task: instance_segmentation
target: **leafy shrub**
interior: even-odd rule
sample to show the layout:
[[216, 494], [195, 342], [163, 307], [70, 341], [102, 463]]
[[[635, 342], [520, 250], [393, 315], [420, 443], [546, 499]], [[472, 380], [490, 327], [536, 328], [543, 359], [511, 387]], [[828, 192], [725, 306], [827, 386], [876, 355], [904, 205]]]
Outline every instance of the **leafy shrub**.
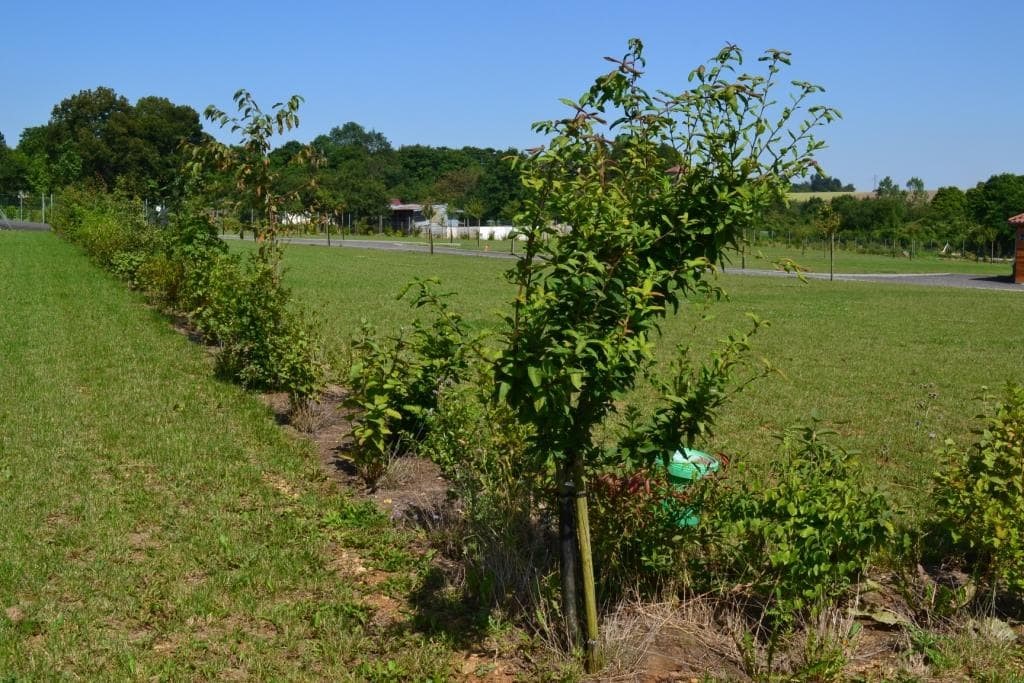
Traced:
[[625, 410], [625, 432], [616, 444], [602, 455], [591, 492], [595, 564], [605, 597], [617, 597], [628, 591], [652, 592], [686, 580], [686, 547], [693, 542], [693, 534], [679, 527], [680, 510], [692, 507], [703, 485], [696, 483], [683, 493], [672, 488], [666, 478], [667, 458], [682, 445], [693, 446], [714, 436], [716, 417], [729, 398], [772, 370], [769, 365], [752, 363], [751, 339], [766, 323], [752, 316], [750, 331], [730, 334], [707, 358], [698, 363], [685, 348], [679, 351], [668, 380], [653, 377], [652, 382], [661, 396], [650, 415], [645, 416], [631, 406]]
[[656, 594], [658, 590], [685, 581], [686, 568], [684, 550], [693, 539], [693, 530], [679, 527], [680, 512], [694, 505], [693, 492], [703, 484], [696, 483], [684, 493], [673, 489], [662, 472], [640, 469], [625, 477], [607, 473], [596, 478], [590, 489], [591, 514], [594, 544], [594, 558], [600, 592], [605, 599], [620, 598], [629, 591], [636, 590], [642, 595]]
[[1024, 591], [1024, 385], [1008, 385], [1002, 400], [995, 405], [977, 442], [967, 451], [960, 450], [948, 441], [944, 454], [950, 467], [935, 475], [935, 495], [944, 529], [956, 546], [967, 551], [982, 576], [1015, 592]]
[[104, 268], [131, 279], [142, 259], [138, 256], [154, 250], [157, 240], [156, 232], [144, 221], [142, 205], [137, 201], [121, 195], [102, 192], [85, 188], [76, 188], [66, 192], [52, 218], [56, 230], [68, 239], [83, 248], [93, 261]]
[[213, 260], [211, 271], [190, 271], [190, 301], [200, 304], [191, 314], [204, 334], [220, 347], [217, 359], [218, 371], [249, 388], [283, 390], [298, 401], [306, 400], [318, 391], [322, 383], [323, 370], [316, 354], [315, 333], [297, 312], [289, 307], [289, 291], [281, 284], [277, 266], [254, 255], [244, 259], [237, 255], [223, 254]]
[[471, 336], [458, 314], [451, 310], [445, 299], [451, 295], [435, 293], [435, 280], [416, 280], [399, 293], [399, 299], [415, 288], [412, 307], [430, 309], [435, 319], [428, 325], [416, 318], [410, 333], [382, 339], [371, 326], [364, 325], [362, 335], [354, 341], [353, 348], [356, 358], [349, 371], [350, 396], [347, 403], [360, 411], [353, 425], [355, 463], [367, 481], [373, 483], [385, 472], [388, 460], [405, 444], [410, 451], [424, 437], [429, 414], [436, 408], [439, 392], [444, 386], [457, 382], [467, 374], [471, 358], [481, 356], [480, 338]]
[[694, 576], [714, 577], [720, 589], [730, 592], [742, 587], [758, 600], [776, 624], [787, 625], [794, 617], [805, 614], [842, 597], [849, 586], [863, 574], [873, 553], [894, 538], [890, 504], [880, 491], [864, 483], [850, 453], [822, 439], [831, 433], [817, 430], [813, 425], [790, 429], [783, 438], [781, 459], [771, 462], [764, 478], [758, 482], [735, 481], [707, 489], [702, 502], [708, 513], [707, 524], [701, 526], [705, 555], [699, 559], [700, 569]]
[[139, 251], [124, 251], [116, 254], [113, 258], [111, 264], [111, 270], [114, 274], [128, 282], [131, 287], [136, 288], [139, 286], [139, 281], [138, 274], [145, 264], [147, 260], [147, 253]]
[[535, 604], [536, 592], [553, 568], [551, 552], [552, 520], [540, 512], [548, 495], [545, 478], [536, 474], [527, 461], [527, 428], [516, 421], [508, 408], [491, 401], [492, 381], [487, 368], [481, 367], [468, 381], [443, 388], [439, 393], [436, 406], [427, 418], [427, 429], [420, 451], [439, 465], [450, 484], [460, 514], [434, 533], [434, 540], [448, 556], [460, 562], [465, 572], [465, 593], [486, 604], [501, 604], [520, 607]]
[[132, 285], [141, 290], [154, 302], [169, 308], [176, 308], [182, 276], [180, 266], [163, 252], [148, 255], [137, 267]]

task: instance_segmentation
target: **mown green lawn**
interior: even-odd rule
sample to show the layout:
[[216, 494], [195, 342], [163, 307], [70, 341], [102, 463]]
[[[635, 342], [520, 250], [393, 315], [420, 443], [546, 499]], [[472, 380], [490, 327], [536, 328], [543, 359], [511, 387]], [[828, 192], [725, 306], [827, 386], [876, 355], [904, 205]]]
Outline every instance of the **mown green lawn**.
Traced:
[[[918, 511], [927, 501], [926, 479], [939, 464], [933, 453], [947, 437], [968, 444], [982, 405], [975, 398], [1009, 380], [1024, 381], [1024, 365], [1019, 354], [1021, 322], [1024, 318], [1024, 292], [971, 290], [860, 282], [838, 282], [724, 275], [720, 281], [730, 298], [707, 309], [708, 320], [695, 305], [666, 323], [659, 351], [665, 360], [680, 343], [703, 353], [730, 332], [747, 327], [746, 313], [751, 312], [772, 323], [754, 339], [754, 353], [769, 360], [778, 372], [750, 387], [723, 411], [716, 438], [705, 446], [730, 452], [736, 459], [754, 464], [776, 453], [775, 435], [790, 425], [807, 422], [813, 414], [838, 433], [842, 444], [861, 452], [873, 476], [894, 486], [902, 502]], [[344, 351], [363, 318], [390, 332], [408, 324], [415, 314], [407, 305], [394, 296], [412, 278], [439, 277], [443, 288], [456, 293], [452, 302], [476, 328], [497, 328], [498, 317], [515, 292], [502, 275], [511, 262], [451, 256], [293, 246], [286, 251], [287, 278], [299, 300], [320, 316], [329, 348]], [[649, 401], [650, 392], [639, 390], [640, 400]]]
[[[957, 257], [943, 257], [934, 252], [920, 252], [910, 259], [900, 253], [896, 256], [861, 252], [854, 249], [845, 249], [839, 242], [832, 257], [833, 273], [911, 274], [916, 273], [961, 273], [982, 276], [1010, 276], [1013, 266], [1008, 262], [989, 262]], [[786, 258], [813, 273], [828, 273], [830, 260], [826, 243], [819, 239], [808, 241], [806, 246], [759, 243], [747, 244], [744, 255], [737, 251], [729, 255], [727, 269], [739, 269], [744, 265], [750, 269], [777, 269], [777, 262]], [[478, 243], [475, 239], [436, 239], [435, 247], [453, 248], [466, 253], [483, 252], [507, 254], [514, 251], [521, 252], [524, 245], [518, 241], [514, 244], [509, 240], [483, 240]], [[362, 235], [347, 235], [343, 240], [337, 235], [332, 235], [332, 245], [343, 244], [347, 241], [384, 241], [419, 247], [426, 249], [430, 243], [422, 236], [366, 234]], [[325, 235], [296, 235], [296, 239], [318, 239], [326, 244]]]
[[[846, 273], [907, 274], [920, 273], [962, 273], [980, 276], [1010, 276], [1013, 266], [1009, 263], [980, 262], [969, 259], [941, 257], [932, 252], [923, 252], [910, 259], [899, 254], [896, 258], [888, 255], [862, 253], [857, 251], [837, 248], [833, 256], [833, 273]], [[777, 245], [749, 244], [746, 251], [746, 267], [753, 269], [775, 269], [773, 263], [788, 258], [811, 272], [829, 273], [829, 256], [826, 245], [817, 239], [805, 249], [795, 246], [789, 247]], [[743, 263], [740, 253], [732, 254], [728, 269], [739, 269]]]
[[422, 585], [426, 561], [406, 551], [412, 538], [399, 532], [370, 504], [355, 503], [324, 479], [310, 446], [283, 433], [259, 399], [213, 379], [208, 357], [120, 283], [91, 266], [80, 253], [51, 234], [0, 232], [0, 623], [0, 680], [251, 679], [394, 680], [444, 678], [452, 668], [450, 640], [442, 627], [429, 636], [414, 625], [431, 621], [405, 599]]

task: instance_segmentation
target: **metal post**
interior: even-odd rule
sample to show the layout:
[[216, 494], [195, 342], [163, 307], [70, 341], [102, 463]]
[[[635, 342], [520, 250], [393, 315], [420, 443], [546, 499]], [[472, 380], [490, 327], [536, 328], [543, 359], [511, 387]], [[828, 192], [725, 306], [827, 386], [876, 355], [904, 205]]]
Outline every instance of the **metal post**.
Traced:
[[830, 276], [830, 281], [834, 280], [834, 256], [835, 236], [834, 232], [829, 236], [831, 237], [830, 244], [829, 254]]

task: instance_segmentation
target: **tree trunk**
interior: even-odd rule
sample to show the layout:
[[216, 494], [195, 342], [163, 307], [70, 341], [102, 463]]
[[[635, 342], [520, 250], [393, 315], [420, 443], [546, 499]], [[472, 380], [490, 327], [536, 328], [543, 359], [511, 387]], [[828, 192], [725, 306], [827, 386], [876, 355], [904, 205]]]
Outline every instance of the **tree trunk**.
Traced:
[[562, 608], [569, 648], [575, 648], [582, 639], [577, 608], [577, 559], [578, 547], [576, 535], [575, 499], [576, 493], [573, 477], [566, 470], [566, 466], [561, 466], [559, 474], [560, 489], [559, 512], [560, 573], [562, 593]]

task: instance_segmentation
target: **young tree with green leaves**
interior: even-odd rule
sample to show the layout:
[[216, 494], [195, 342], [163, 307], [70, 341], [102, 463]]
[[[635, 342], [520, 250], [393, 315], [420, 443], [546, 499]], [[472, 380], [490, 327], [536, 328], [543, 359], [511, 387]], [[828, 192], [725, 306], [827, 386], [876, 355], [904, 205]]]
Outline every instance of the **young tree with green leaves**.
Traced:
[[[760, 58], [766, 73], [736, 75], [744, 55], [732, 44], [690, 74], [691, 86], [677, 94], [648, 92], [641, 84], [645, 63], [640, 40], [633, 39], [625, 55], [576, 101], [564, 100], [571, 113], [565, 118], [535, 124], [535, 131], [551, 136], [550, 143], [519, 163], [528, 195], [519, 222], [526, 237], [525, 254], [509, 274], [519, 291], [504, 325], [507, 344], [496, 363], [496, 392], [533, 430], [531, 445], [537, 471], [551, 471], [558, 488], [562, 602], [571, 642], [581, 643], [577, 606], [577, 572], [582, 574], [586, 610], [588, 662], [592, 669], [597, 626], [586, 492], [588, 473], [599, 456], [594, 430], [621, 407], [621, 401], [653, 359], [653, 338], [666, 314], [692, 295], [716, 290], [707, 278], [761, 208], [783, 197], [792, 180], [817, 168], [812, 155], [824, 145], [813, 136], [815, 129], [839, 116], [833, 108], [808, 103], [821, 87], [795, 80], [785, 102], [775, 100], [783, 68], [790, 63], [789, 53], [771, 49]], [[658, 434], [686, 434], [684, 409], [659, 413]], [[556, 223], [572, 226], [560, 236]]]
[[[301, 96], [293, 95], [287, 102], [274, 104], [272, 113], [264, 113], [248, 91], [241, 89], [233, 97], [239, 114], [232, 116], [210, 104], [203, 115], [242, 136], [239, 145], [230, 146], [212, 139], [191, 147], [186, 171], [199, 186], [212, 174], [230, 178], [234, 185], [234, 200], [258, 207], [265, 221], [258, 231], [258, 250], [242, 263], [240, 257], [220, 261], [221, 271], [210, 274], [211, 281], [218, 283], [214, 305], [201, 307], [200, 316], [207, 315], [207, 332], [222, 346], [217, 362], [221, 369], [247, 386], [287, 390], [296, 409], [304, 406], [320, 390], [323, 378], [315, 335], [302, 313], [291, 306], [290, 295], [281, 278], [282, 248], [278, 241], [277, 215], [288, 200], [307, 190], [315, 194], [315, 174], [310, 174], [310, 184], [281, 192], [279, 172], [270, 161], [271, 138], [297, 126]], [[194, 197], [192, 223], [212, 228], [207, 219], [205, 197]], [[320, 158], [313, 147], [305, 146], [298, 155], [315, 168]]]
[[[264, 221], [257, 233], [261, 244], [260, 251], [276, 247], [278, 213], [292, 193], [279, 191], [279, 173], [270, 161], [271, 141], [275, 131], [280, 134], [299, 126], [298, 110], [304, 99], [295, 94], [286, 101], [274, 104], [270, 113], [263, 112], [248, 90], [240, 89], [232, 96], [239, 114], [231, 115], [210, 104], [203, 113], [206, 119], [241, 135], [241, 144], [230, 146], [212, 139], [193, 147], [192, 171], [194, 175], [211, 168], [232, 177], [237, 195], [236, 199], [258, 209]], [[306, 146], [306, 156], [311, 162], [319, 157], [312, 147]]]

